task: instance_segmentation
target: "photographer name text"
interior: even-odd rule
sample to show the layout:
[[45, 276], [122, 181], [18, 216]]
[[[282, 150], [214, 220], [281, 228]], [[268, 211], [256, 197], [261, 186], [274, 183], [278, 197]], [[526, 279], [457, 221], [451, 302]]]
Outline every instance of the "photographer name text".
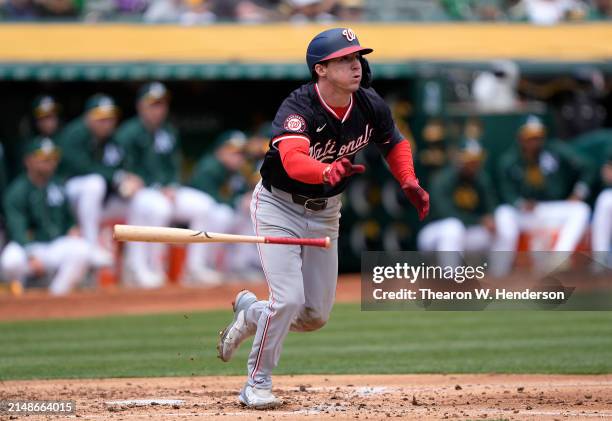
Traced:
[[417, 290], [411, 290], [403, 288], [396, 291], [386, 291], [380, 288], [373, 289], [373, 298], [376, 300], [475, 300], [559, 300], [565, 300], [565, 292], [561, 291], [537, 291], [529, 289], [514, 291], [500, 288], [496, 289], [485, 288], [475, 289], [471, 291], [437, 291], [426, 288], [421, 288]]

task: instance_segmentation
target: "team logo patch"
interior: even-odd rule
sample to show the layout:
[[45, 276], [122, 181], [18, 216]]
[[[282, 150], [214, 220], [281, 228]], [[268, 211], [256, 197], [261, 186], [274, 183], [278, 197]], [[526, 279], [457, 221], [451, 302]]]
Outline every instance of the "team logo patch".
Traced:
[[356, 39], [356, 36], [352, 29], [348, 28], [342, 31], [342, 35], [350, 42], [351, 42]]
[[284, 128], [289, 131], [297, 132], [301, 133], [305, 131], [306, 127], [306, 123], [304, 118], [297, 114], [290, 114], [286, 119], [284, 123]]

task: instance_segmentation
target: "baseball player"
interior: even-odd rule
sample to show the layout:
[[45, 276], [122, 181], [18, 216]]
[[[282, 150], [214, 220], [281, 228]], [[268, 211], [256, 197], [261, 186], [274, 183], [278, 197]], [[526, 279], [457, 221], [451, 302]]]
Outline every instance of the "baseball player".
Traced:
[[32, 103], [31, 114], [28, 115], [27, 119], [32, 128], [31, 133], [21, 142], [14, 146], [13, 156], [14, 160], [12, 164], [12, 174], [19, 174], [25, 170], [24, 165], [25, 148], [37, 136], [47, 137], [54, 140], [60, 128], [60, 120], [59, 115], [61, 107], [54, 97], [44, 94], [36, 97]]
[[246, 164], [245, 149], [247, 142], [247, 137], [243, 132], [236, 130], [231, 130], [220, 135], [213, 153], [204, 155], [196, 165], [191, 180], [191, 185], [213, 197], [218, 202], [232, 206], [237, 196], [245, 192], [248, 187], [246, 178], [241, 172]]
[[[546, 141], [546, 129], [536, 116], [529, 116], [518, 132], [518, 147], [510, 150], [502, 156], [499, 169], [500, 192], [503, 203], [496, 211], [495, 215], [498, 238], [496, 250], [507, 257], [505, 262], [498, 262], [497, 269], [500, 274], [508, 272], [512, 263], [521, 230], [532, 231], [536, 241], [547, 236], [539, 230], [557, 229], [559, 234], [550, 251], [557, 252], [555, 261], [559, 263], [575, 249], [587, 229], [590, 213], [590, 207], [582, 201], [588, 197], [594, 173], [592, 166], [559, 142]], [[548, 251], [546, 247], [532, 244], [531, 248], [535, 251]]]
[[35, 129], [39, 136], [53, 138], [57, 133], [60, 127], [59, 118], [59, 113], [60, 107], [55, 98], [49, 95], [41, 95], [36, 97], [32, 105], [32, 116], [34, 120]]
[[476, 139], [469, 139], [462, 144], [454, 165], [448, 166], [433, 178], [430, 189], [432, 204], [432, 222], [428, 223], [419, 233], [417, 242], [419, 250], [445, 252], [441, 255], [445, 265], [456, 266], [460, 264], [460, 254], [450, 252], [477, 251], [485, 251], [490, 249], [495, 238], [495, 225], [493, 216], [497, 202], [491, 181], [482, 168], [484, 152]]
[[[196, 165], [191, 181], [192, 186], [208, 194], [215, 199], [218, 204], [210, 212], [225, 213], [225, 218], [231, 218], [232, 224], [227, 227], [232, 233], [247, 235], [254, 235], [250, 218], [249, 206], [252, 188], [249, 184], [249, 178], [252, 174], [253, 170], [246, 157], [247, 137], [243, 132], [236, 130], [231, 130], [221, 134], [216, 142], [216, 146], [213, 153], [204, 155]], [[209, 257], [223, 262], [223, 272], [231, 272], [233, 276], [239, 279], [252, 279], [260, 281], [262, 277], [257, 250], [255, 244], [209, 244]]]
[[93, 255], [89, 243], [78, 235], [63, 185], [53, 176], [59, 159], [59, 150], [50, 138], [37, 137], [27, 145], [25, 161], [26, 172], [13, 181], [10, 185], [4, 199], [4, 207], [10, 243], [3, 250], [0, 261], [4, 276], [9, 279], [24, 282], [27, 276], [39, 276], [45, 274], [53, 274], [49, 288], [50, 294], [59, 295], [67, 293], [82, 279], [92, 262]]
[[[144, 85], [140, 90], [137, 99], [137, 115], [121, 125], [115, 138], [125, 151], [124, 169], [139, 176], [146, 187], [137, 192], [131, 202], [127, 220], [129, 224], [167, 226], [173, 221], [189, 224], [190, 228], [205, 231], [225, 232], [232, 221], [231, 214], [212, 211], [216, 206], [215, 200], [208, 195], [196, 189], [179, 185], [179, 165], [178, 132], [167, 120], [169, 109], [169, 92], [163, 84], [156, 82]], [[142, 287], [154, 288], [164, 284], [166, 276], [162, 266], [163, 262], [164, 245], [132, 242], [126, 245], [126, 276], [128, 281]], [[202, 244], [191, 244], [188, 248], [184, 281], [195, 283], [215, 283], [221, 281], [221, 274], [207, 265], [209, 248]]]
[[331, 237], [331, 247], [327, 249], [294, 246], [282, 247], [262, 245], [259, 249], [262, 266], [268, 283], [270, 294], [268, 301], [258, 300], [250, 291], [241, 291], [236, 297], [234, 305], [234, 320], [221, 332], [218, 347], [219, 357], [224, 361], [230, 360], [241, 342], [251, 335], [255, 336], [248, 362], [248, 379], [239, 396], [239, 401], [246, 406], [259, 409], [278, 406], [281, 402], [273, 395], [271, 375], [279, 360], [283, 342], [289, 330], [304, 332], [321, 328], [327, 322], [334, 300], [338, 268], [337, 246], [341, 201], [340, 197], [352, 175], [364, 172], [364, 166], [352, 164], [356, 154], [370, 144], [377, 146], [406, 195], [416, 208], [422, 220], [429, 211], [429, 195], [419, 185], [414, 173], [410, 145], [396, 128], [388, 106], [370, 85], [371, 77], [368, 64], [363, 56], [374, 50], [360, 46], [356, 34], [349, 28], [334, 28], [318, 34], [308, 45], [306, 60], [313, 80], [292, 92], [281, 105], [273, 122], [273, 135], [260, 172], [262, 177], [252, 196], [251, 213], [256, 235], [307, 237]]
[[95, 94], [86, 101], [84, 114], [67, 125], [60, 133], [57, 138], [58, 145], [63, 152], [58, 172], [66, 179], [66, 191], [77, 216], [83, 235], [95, 249], [101, 264], [111, 265], [113, 261], [112, 254], [98, 245], [98, 237], [102, 216], [123, 216], [127, 210], [127, 204], [120, 200], [115, 196], [112, 201], [108, 201], [109, 193], [129, 189], [136, 190], [143, 185], [140, 178], [121, 169], [124, 154], [120, 146], [114, 141], [113, 136], [116, 128], [119, 111], [112, 98], [103, 94]]
[[607, 263], [607, 266], [612, 268], [612, 258], [610, 255], [610, 247], [612, 240], [612, 145], [610, 145], [607, 152], [607, 162], [602, 166], [601, 171], [602, 182], [605, 187], [598, 197], [595, 204], [592, 225], [592, 247], [593, 251], [602, 255], [602, 262]]

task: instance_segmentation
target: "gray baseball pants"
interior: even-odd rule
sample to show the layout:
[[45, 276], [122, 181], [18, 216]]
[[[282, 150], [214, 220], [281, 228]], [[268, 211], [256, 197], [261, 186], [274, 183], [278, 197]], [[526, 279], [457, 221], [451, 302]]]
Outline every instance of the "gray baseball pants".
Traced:
[[251, 214], [256, 235], [286, 237], [330, 237], [332, 246], [328, 249], [287, 245], [259, 244], [259, 255], [271, 295], [267, 301], [259, 301], [252, 305], [247, 313], [247, 323], [255, 336], [248, 362], [248, 383], [252, 386], [268, 389], [272, 387], [271, 372], [278, 364], [284, 340], [289, 331], [307, 332], [319, 329], [327, 322], [335, 297], [338, 269], [337, 244], [341, 203], [339, 195], [328, 199], [327, 207], [319, 211], [312, 211], [292, 202], [290, 194], [272, 187], [272, 193], [263, 187], [260, 182], [254, 191], [251, 203]]

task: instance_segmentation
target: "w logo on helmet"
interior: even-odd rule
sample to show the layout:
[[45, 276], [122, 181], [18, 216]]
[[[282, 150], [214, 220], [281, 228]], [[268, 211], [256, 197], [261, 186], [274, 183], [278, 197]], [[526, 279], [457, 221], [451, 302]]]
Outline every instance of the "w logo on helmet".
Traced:
[[356, 36], [352, 29], [348, 28], [342, 31], [342, 35], [350, 42], [351, 42], [356, 39]]

